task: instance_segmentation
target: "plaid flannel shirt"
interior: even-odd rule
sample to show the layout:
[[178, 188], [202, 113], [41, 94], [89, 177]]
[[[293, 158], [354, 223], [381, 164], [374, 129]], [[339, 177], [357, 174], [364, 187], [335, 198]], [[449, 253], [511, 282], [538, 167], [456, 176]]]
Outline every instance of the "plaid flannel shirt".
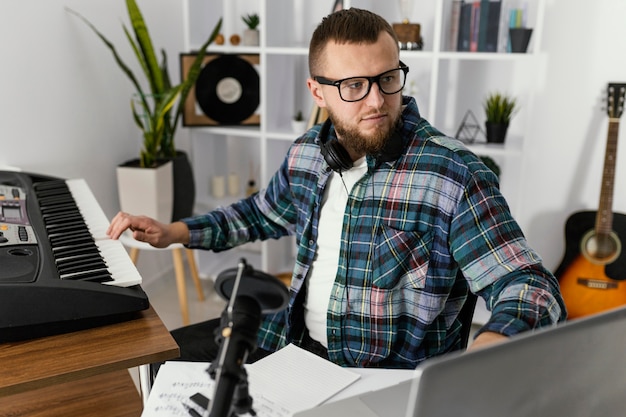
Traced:
[[[458, 141], [442, 134], [420, 116], [414, 99], [405, 96], [401, 131], [404, 152], [394, 161], [381, 161], [371, 155], [367, 157], [368, 171], [351, 189], [345, 213], [338, 268], [328, 307], [327, 322], [329, 359], [343, 366], [413, 368], [425, 359], [458, 348], [461, 324], [457, 317], [469, 290], [483, 298], [492, 315], [482, 330], [511, 335], [530, 329], [553, 324], [565, 318], [566, 312], [556, 279], [542, 264], [540, 258], [528, 245], [498, 188], [497, 178], [478, 158]], [[257, 342], [262, 349], [273, 350], [301, 340], [304, 327], [303, 304], [306, 277], [316, 252], [318, 220], [324, 188], [331, 171], [320, 152], [317, 126], [295, 141], [266, 189], [231, 206], [217, 209], [205, 215], [184, 220], [190, 229], [190, 247], [221, 251], [249, 241], [296, 234], [298, 247], [290, 291], [290, 303], [284, 311], [264, 317]], [[456, 279], [459, 267], [466, 279]], [[328, 140], [336, 140], [333, 129]]]

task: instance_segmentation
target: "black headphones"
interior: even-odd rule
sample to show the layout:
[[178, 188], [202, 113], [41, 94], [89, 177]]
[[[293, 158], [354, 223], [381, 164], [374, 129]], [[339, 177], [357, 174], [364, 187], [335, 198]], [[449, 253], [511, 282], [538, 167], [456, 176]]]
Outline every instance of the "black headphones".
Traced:
[[[320, 141], [320, 152], [331, 169], [336, 172], [341, 173], [348, 170], [353, 167], [353, 162], [348, 152], [338, 140], [329, 141], [328, 139], [332, 123], [329, 117], [321, 127], [319, 135]], [[392, 161], [396, 159], [402, 154], [403, 150], [402, 138], [397, 129], [385, 145], [380, 154], [376, 155], [377, 163]]]

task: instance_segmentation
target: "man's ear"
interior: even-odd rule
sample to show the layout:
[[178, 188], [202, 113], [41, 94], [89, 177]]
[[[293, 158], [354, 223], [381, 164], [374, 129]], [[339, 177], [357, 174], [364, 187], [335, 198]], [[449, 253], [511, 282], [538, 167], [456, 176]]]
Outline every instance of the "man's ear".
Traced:
[[317, 106], [321, 108], [325, 108], [326, 106], [325, 100], [323, 94], [320, 84], [311, 78], [307, 78], [307, 86]]

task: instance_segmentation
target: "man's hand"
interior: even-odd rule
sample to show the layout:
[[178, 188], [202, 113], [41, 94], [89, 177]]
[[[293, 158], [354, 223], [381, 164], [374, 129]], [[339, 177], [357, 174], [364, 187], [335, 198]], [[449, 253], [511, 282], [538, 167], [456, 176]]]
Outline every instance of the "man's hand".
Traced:
[[131, 230], [134, 239], [148, 243], [153, 246], [159, 248], [164, 248], [174, 243], [188, 244], [189, 240], [189, 231], [185, 223], [180, 222], [176, 222], [169, 224], [164, 224], [145, 216], [134, 216], [120, 211], [113, 219], [107, 231], [107, 235], [112, 239], [118, 239], [124, 231]]
[[469, 346], [467, 350], [472, 350], [498, 343], [505, 341], [509, 338], [504, 335], [498, 333], [492, 332], [483, 332], [474, 339]]

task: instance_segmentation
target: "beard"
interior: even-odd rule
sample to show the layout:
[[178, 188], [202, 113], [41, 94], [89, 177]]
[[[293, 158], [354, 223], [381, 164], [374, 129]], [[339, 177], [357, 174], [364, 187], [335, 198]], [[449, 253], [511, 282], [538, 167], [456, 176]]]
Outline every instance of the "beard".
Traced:
[[358, 129], [358, 126], [350, 125], [344, 121], [332, 109], [327, 108], [328, 114], [334, 125], [338, 138], [341, 138], [341, 144], [346, 148], [358, 154], [375, 155], [380, 154], [393, 132], [400, 123], [401, 117], [401, 107], [395, 114], [391, 114], [392, 118], [391, 123], [385, 127], [377, 130], [372, 134], [365, 134]]

